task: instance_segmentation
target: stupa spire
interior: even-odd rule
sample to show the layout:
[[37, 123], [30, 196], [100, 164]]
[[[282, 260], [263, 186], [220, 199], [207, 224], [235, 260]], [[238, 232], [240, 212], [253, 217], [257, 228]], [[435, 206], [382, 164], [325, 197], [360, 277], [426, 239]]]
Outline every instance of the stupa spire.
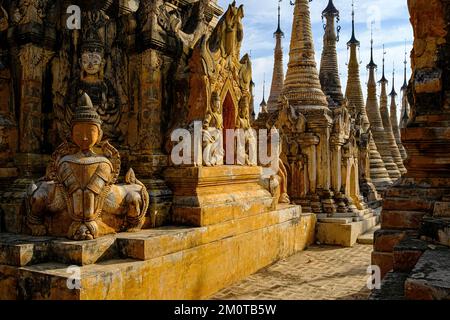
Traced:
[[290, 2], [294, 5], [294, 14], [292, 32], [290, 47], [290, 56], [287, 73], [283, 89], [283, 93], [287, 98], [292, 106], [296, 107], [311, 109], [328, 109], [328, 105], [326, 97], [321, 88], [317, 66], [315, 60], [315, 53], [313, 41], [309, 5], [309, 0], [296, 0], [295, 3]]
[[383, 51], [382, 68], [382, 77], [379, 81], [379, 83], [383, 84], [383, 83], [387, 84], [388, 82], [388, 81], [385, 76], [385, 57], [386, 53], [385, 49], [385, 45], [383, 43]]
[[355, 17], [354, 4], [352, 0], [352, 35], [351, 39], [347, 43], [348, 48], [350, 51], [350, 56], [348, 66], [348, 74], [346, 90], [345, 96], [348, 101], [350, 113], [356, 118], [356, 114], [360, 114], [362, 118], [363, 128], [365, 132], [370, 126], [367, 116], [362, 90], [360, 76], [359, 63], [357, 55], [357, 51], [360, 43], [355, 36]]
[[390, 94], [391, 99], [390, 108], [390, 119], [394, 136], [400, 153], [403, 161], [406, 160], [407, 154], [405, 149], [402, 143], [401, 138], [398, 121], [396, 100], [397, 94], [395, 90], [395, 66], [393, 66], [392, 79], [392, 90]]
[[274, 34], [276, 40], [276, 44], [274, 52], [274, 63], [272, 81], [270, 95], [268, 100], [267, 107], [269, 112], [276, 111], [278, 107], [278, 103], [279, 97], [283, 89], [284, 80], [283, 59], [282, 38], [284, 37], [284, 33], [281, 29], [281, 4], [282, 0], [278, 0], [278, 27]]
[[[367, 134], [369, 130], [370, 124], [367, 114], [361, 85], [360, 74], [360, 63], [357, 56], [357, 51], [360, 44], [355, 35], [355, 16], [354, 3], [352, 0], [352, 37], [347, 43], [350, 54], [348, 66], [348, 76], [345, 96], [348, 101], [349, 109], [354, 118], [360, 117], [362, 131]], [[369, 168], [360, 172], [361, 189], [372, 190], [376, 187], [381, 189], [390, 183], [390, 179], [381, 156], [372, 137], [369, 141], [368, 162], [366, 159], [362, 159], [360, 164], [361, 168]]]
[[405, 39], [405, 43], [404, 64], [404, 82], [402, 88], [401, 86], [402, 99], [401, 118], [400, 127], [402, 128], [406, 128], [407, 124], [409, 121], [409, 108], [407, 96], [407, 91], [408, 87], [407, 80], [407, 56], [406, 41]]
[[[380, 105], [380, 113], [382, 120], [384, 130], [385, 138], [385, 142], [389, 150], [393, 160], [397, 167], [400, 174], [402, 175], [406, 173], [406, 168], [404, 167], [403, 160], [399, 151], [397, 143], [393, 131], [388, 108], [387, 85], [388, 81], [385, 76], [385, 56], [386, 52], [383, 44], [383, 72], [382, 79], [378, 82], [381, 84]], [[392, 179], [395, 179], [395, 176], [391, 176]]]
[[263, 88], [263, 95], [262, 102], [260, 104], [260, 112], [265, 113], [269, 112], [268, 111], [267, 108], [267, 104], [265, 98], [265, 89], [266, 83], [265, 79], [265, 75], [264, 73]]
[[339, 75], [336, 45], [339, 36], [340, 26], [335, 27], [335, 22], [339, 20], [339, 12], [335, 7], [332, 0], [329, 0], [328, 6], [326, 8], [322, 13], [322, 18], [326, 19], [325, 31], [323, 39], [323, 48], [321, 60], [321, 65], [319, 78], [324, 93], [332, 99], [334, 106], [342, 106], [344, 99]]
[[[371, 59], [367, 67], [369, 71], [369, 78], [367, 86], [368, 91], [367, 96], [367, 101], [366, 106], [373, 136], [377, 149], [381, 156], [390, 178], [395, 181], [401, 176], [400, 172], [392, 156], [389, 145], [386, 133], [385, 132], [376, 93], [376, 88], [375, 71], [377, 67], [373, 59], [373, 33], [371, 30]], [[382, 87], [382, 91], [381, 95], [383, 103], [385, 99], [386, 105], [383, 107], [387, 108], [386, 83]]]

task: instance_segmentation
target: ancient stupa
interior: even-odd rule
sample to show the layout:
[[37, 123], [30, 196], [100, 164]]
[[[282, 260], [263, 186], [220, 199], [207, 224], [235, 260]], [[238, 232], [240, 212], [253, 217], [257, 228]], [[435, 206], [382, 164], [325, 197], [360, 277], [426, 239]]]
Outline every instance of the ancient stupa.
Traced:
[[[355, 19], [354, 6], [352, 12], [352, 35], [347, 44], [350, 51], [350, 57], [348, 65], [348, 77], [345, 96], [348, 101], [350, 112], [356, 116], [358, 113], [361, 119], [361, 123], [363, 132], [369, 132], [370, 124], [365, 105], [361, 85], [359, 63], [357, 56], [357, 50], [360, 44], [355, 35]], [[371, 190], [371, 183], [373, 183], [377, 189], [382, 190], [388, 185], [392, 183], [381, 156], [378, 151], [372, 136], [369, 134], [369, 150], [370, 176], [363, 177], [362, 181], [366, 180]], [[361, 174], [364, 174], [361, 169]]]
[[397, 94], [395, 90], [395, 69], [393, 69], [392, 78], [392, 89], [390, 94], [389, 95], [391, 99], [390, 106], [390, 120], [392, 127], [392, 131], [394, 135], [396, 142], [398, 148], [402, 159], [403, 161], [406, 160], [407, 156], [406, 151], [402, 143], [401, 138], [398, 119], [397, 114], [397, 107], [396, 100]]
[[373, 59], [373, 37], [371, 40], [371, 59], [367, 67], [369, 71], [368, 90], [366, 106], [373, 136], [376, 146], [383, 160], [385, 167], [388, 172], [391, 179], [395, 181], [401, 176], [400, 172], [392, 157], [386, 135], [384, 129], [380, 111], [376, 94], [376, 90], [375, 71], [377, 67]]
[[388, 107], [387, 87], [388, 81], [385, 76], [385, 56], [384, 45], [383, 48], [383, 56], [382, 73], [382, 77], [379, 82], [381, 86], [380, 105], [380, 112], [385, 133], [389, 149], [392, 157], [399, 170], [402, 175], [406, 173], [406, 169], [403, 164], [403, 161], [396, 142], [395, 137], [393, 132], [389, 114]]

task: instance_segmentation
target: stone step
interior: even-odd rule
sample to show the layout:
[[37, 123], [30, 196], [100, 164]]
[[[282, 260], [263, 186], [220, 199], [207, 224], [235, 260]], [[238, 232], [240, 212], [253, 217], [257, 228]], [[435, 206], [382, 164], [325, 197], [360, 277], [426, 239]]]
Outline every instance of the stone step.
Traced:
[[63, 238], [49, 237], [34, 237], [26, 235], [4, 233], [0, 233], [0, 265], [5, 265], [21, 267], [50, 262], [83, 266], [118, 258], [123, 259], [149, 260], [212, 242], [235, 236], [240, 233], [246, 233], [276, 225], [282, 224], [293, 219], [302, 219], [313, 214], [301, 214], [301, 207], [289, 205], [280, 205], [277, 210], [225, 222], [207, 227], [192, 227], [169, 226], [144, 230], [133, 233], [121, 233], [109, 235], [88, 241], [74, 241]]
[[379, 222], [379, 217], [374, 216], [366, 220], [355, 222], [344, 223], [334, 222], [336, 223], [324, 222], [318, 221], [317, 226], [316, 241], [321, 244], [336, 245], [350, 247], [356, 244], [357, 240], [360, 235], [365, 233], [369, 230], [375, 227]]
[[358, 243], [360, 244], [373, 245], [374, 241], [374, 233], [378, 230], [380, 229], [380, 225], [378, 225], [371, 229], [367, 232], [359, 236], [357, 242]]
[[428, 244], [424, 241], [407, 237], [405, 239], [401, 240], [398, 244], [394, 246], [393, 251], [393, 267], [394, 271], [401, 272], [409, 272], [413, 270], [419, 259], [422, 255], [428, 248]]
[[450, 246], [450, 218], [444, 218], [428, 217], [428, 216], [423, 218], [423, 220], [419, 232], [422, 239], [436, 243], [441, 245]]
[[408, 273], [396, 272], [391, 271], [387, 273], [381, 283], [381, 289], [374, 289], [370, 295], [369, 300], [405, 300], [405, 289], [404, 291], [405, 282], [408, 276]]
[[421, 257], [413, 270], [405, 282], [405, 295], [408, 300], [450, 300], [450, 249], [444, 247], [440, 247], [433, 250], [427, 250]]

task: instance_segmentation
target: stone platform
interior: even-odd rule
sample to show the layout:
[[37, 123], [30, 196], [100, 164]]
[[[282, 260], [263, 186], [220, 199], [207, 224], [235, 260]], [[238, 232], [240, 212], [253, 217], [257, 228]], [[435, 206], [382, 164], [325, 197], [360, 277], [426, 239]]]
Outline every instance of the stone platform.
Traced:
[[[132, 233], [122, 233], [89, 241], [75, 242], [60, 238], [44, 237], [39, 238], [28, 236], [4, 233], [0, 235], [0, 299], [71, 299], [75, 300], [98, 299], [197, 299], [204, 298], [278, 260], [289, 256], [313, 243], [316, 218], [314, 214], [302, 214], [300, 206], [283, 205], [276, 210], [238, 218], [203, 227], [192, 228], [184, 227], [165, 227]], [[69, 272], [68, 266], [79, 265], [81, 289], [69, 289], [67, 282], [73, 274]]]
[[359, 237], [376, 227], [380, 222], [379, 209], [375, 210], [370, 208], [367, 208], [354, 213], [337, 213], [329, 217], [325, 215], [318, 215], [318, 220], [316, 234], [316, 238], [319, 243], [323, 244], [344, 246], [345, 247], [351, 247], [357, 243]]
[[358, 237], [364, 234], [379, 224], [380, 220], [379, 215], [372, 213], [368, 213], [360, 217], [338, 218], [339, 217], [327, 218], [318, 218], [316, 238], [318, 242], [322, 244], [333, 245], [338, 245], [348, 247], [355, 245], [358, 241]]
[[272, 194], [261, 185], [262, 167], [252, 166], [227, 166], [213, 167], [178, 167], [168, 168], [164, 174], [168, 184], [173, 191], [172, 216], [172, 221], [177, 224], [201, 227], [215, 224], [240, 218], [240, 217], [258, 214], [269, 211], [274, 208], [274, 200]]

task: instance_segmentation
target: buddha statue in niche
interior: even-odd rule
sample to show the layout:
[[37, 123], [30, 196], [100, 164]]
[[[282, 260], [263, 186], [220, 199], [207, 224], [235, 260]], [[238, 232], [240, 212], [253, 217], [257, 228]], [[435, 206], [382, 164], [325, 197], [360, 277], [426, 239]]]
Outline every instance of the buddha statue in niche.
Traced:
[[[257, 139], [255, 130], [251, 128], [250, 119], [250, 111], [249, 98], [247, 95], [243, 95], [239, 102], [239, 106], [238, 115], [236, 121], [236, 129], [243, 130], [245, 139], [245, 163], [237, 163], [241, 165], [257, 166]], [[238, 148], [238, 152], [240, 152], [241, 148]]]
[[[30, 186], [26, 202], [27, 214], [27, 224], [31, 230], [32, 235], [39, 236], [49, 234], [43, 218], [48, 214], [53, 215], [68, 213], [72, 221], [67, 232], [67, 237], [74, 240], [91, 240], [103, 235], [120, 231], [136, 231], [142, 227], [149, 204], [149, 195], [144, 184], [137, 180], [131, 168], [125, 177], [126, 185], [115, 185], [120, 169], [120, 156], [117, 150], [107, 142], [101, 143], [103, 132], [101, 126], [102, 122], [88, 95], [84, 94], [80, 100], [80, 104], [72, 118], [71, 127], [71, 134], [72, 143], [68, 142], [63, 143], [54, 153], [46, 177], [36, 184]], [[104, 223], [101, 218], [106, 215], [122, 217], [122, 225], [116, 229]]]
[[105, 137], [115, 142], [122, 142], [123, 138], [119, 129], [120, 119], [120, 99], [113, 85], [105, 76], [105, 47], [96, 30], [92, 28], [86, 31], [84, 35], [81, 47], [80, 69], [80, 77], [72, 84], [70, 96], [72, 113], [76, 107], [76, 103], [82, 92], [86, 92], [92, 100], [93, 104], [103, 123], [103, 128]]
[[203, 123], [203, 145], [204, 149], [203, 154], [203, 158], [205, 166], [218, 166], [224, 164], [223, 131], [223, 117], [221, 111], [221, 100], [219, 95], [217, 92], [213, 92], [211, 96], [211, 107], [207, 114]]

